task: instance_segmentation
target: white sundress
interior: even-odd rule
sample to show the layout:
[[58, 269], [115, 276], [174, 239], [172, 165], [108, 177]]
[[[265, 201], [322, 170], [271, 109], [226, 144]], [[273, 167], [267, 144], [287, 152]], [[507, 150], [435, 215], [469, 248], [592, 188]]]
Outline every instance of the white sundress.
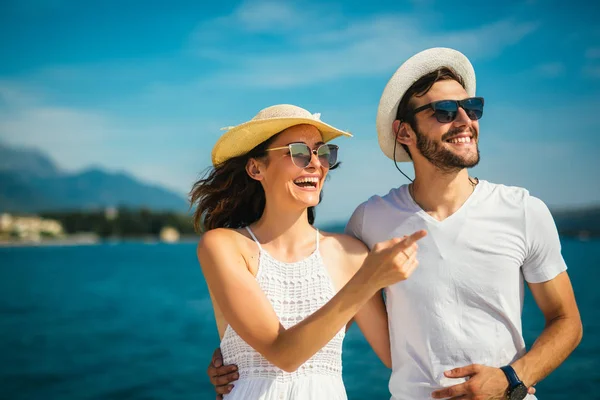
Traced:
[[[233, 382], [235, 388], [223, 398], [229, 400], [348, 400], [342, 378], [342, 344], [345, 333], [345, 327], [340, 330], [333, 339], [295, 371], [291, 373], [286, 372], [273, 365], [243, 340], [229, 325], [221, 341], [221, 348], [225, 365], [237, 364], [239, 373], [239, 380]], [[259, 262], [256, 280], [272, 305], [282, 325], [286, 328], [292, 327], [319, 309], [333, 297], [336, 293], [319, 251], [319, 234], [317, 230], [316, 249], [310, 256], [298, 262], [287, 263], [277, 260], [264, 250], [250, 228], [245, 227], [259, 247]]]

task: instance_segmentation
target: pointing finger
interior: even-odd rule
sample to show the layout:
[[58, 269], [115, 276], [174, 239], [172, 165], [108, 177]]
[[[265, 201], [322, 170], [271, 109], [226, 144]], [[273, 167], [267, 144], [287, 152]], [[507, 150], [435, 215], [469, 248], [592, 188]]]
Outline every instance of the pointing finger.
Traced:
[[409, 246], [415, 243], [427, 235], [427, 231], [423, 230], [420, 230], [415, 232], [406, 238], [403, 242], [406, 246]]
[[414, 233], [405, 239], [397, 243], [392, 246], [392, 252], [396, 253], [403, 252], [408, 258], [415, 252], [417, 247], [416, 242], [427, 235], [427, 231], [421, 230]]

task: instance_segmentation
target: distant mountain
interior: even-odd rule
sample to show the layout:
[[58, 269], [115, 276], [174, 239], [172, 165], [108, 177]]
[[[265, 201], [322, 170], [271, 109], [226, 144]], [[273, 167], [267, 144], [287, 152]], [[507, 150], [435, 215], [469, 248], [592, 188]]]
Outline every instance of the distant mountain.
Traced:
[[23, 149], [11, 148], [0, 143], [0, 173], [4, 173], [25, 174], [29, 176], [44, 177], [58, 176], [62, 173], [59, 169], [49, 158], [38, 151], [27, 149]]
[[65, 173], [51, 160], [40, 152], [12, 148], [0, 144], [0, 211], [15, 212], [35, 212], [65, 210], [81, 210], [123, 206], [134, 208], [148, 208], [154, 210], [167, 210], [185, 212], [188, 208], [187, 202], [182, 196], [159, 186], [142, 182], [125, 173], [112, 173], [96, 168], [77, 173]]
[[53, 209], [57, 206], [51, 198], [47, 198], [41, 194], [29, 180], [17, 172], [0, 172], [0, 212], [5, 211], [32, 211], [46, 209]]

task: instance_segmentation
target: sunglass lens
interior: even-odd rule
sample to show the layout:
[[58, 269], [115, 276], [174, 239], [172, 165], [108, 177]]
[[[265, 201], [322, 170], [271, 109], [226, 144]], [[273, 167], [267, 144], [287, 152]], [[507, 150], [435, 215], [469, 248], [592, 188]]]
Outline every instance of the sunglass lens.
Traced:
[[435, 112], [435, 116], [439, 123], [448, 123], [452, 121], [456, 118], [456, 112], [444, 110], [436, 110]]
[[297, 167], [302, 168], [306, 168], [310, 163], [312, 153], [306, 144], [290, 144], [290, 154], [293, 162]]
[[464, 109], [471, 120], [477, 120], [481, 118], [483, 113], [483, 98], [471, 98], [465, 100], [463, 104]]
[[439, 123], [447, 123], [453, 121], [456, 117], [458, 109], [457, 103], [454, 101], [440, 101], [435, 103], [434, 110], [434, 114]]
[[319, 147], [317, 154], [320, 162], [322, 166], [332, 167], [336, 163], [337, 159], [337, 153], [338, 147], [334, 145], [328, 144], [330, 145], [323, 145]]

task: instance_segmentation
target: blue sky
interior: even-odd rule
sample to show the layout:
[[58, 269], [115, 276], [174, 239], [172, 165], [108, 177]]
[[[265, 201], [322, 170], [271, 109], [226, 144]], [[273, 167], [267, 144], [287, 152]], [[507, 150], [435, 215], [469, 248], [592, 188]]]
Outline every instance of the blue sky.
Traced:
[[397, 67], [409, 56], [428, 47], [446, 46], [458, 49], [470, 58], [477, 73], [477, 94], [486, 97], [486, 110], [481, 123], [481, 162], [472, 175], [495, 182], [525, 187], [552, 207], [579, 206], [600, 203], [600, 133], [600, 6], [574, 1], [487, 2], [395, 1], [366, 2], [362, 1], [333, 2], [321, 1], [278, 2], [261, 0], [240, 2], [158, 1], [88, 1], [54, 0], [20, 1], [8, 0], [0, 3], [0, 141], [14, 145], [40, 148], [67, 170], [76, 171], [93, 165], [121, 172], [186, 193], [199, 173], [210, 165], [210, 151], [223, 127], [243, 122], [270, 104], [291, 103], [321, 114], [323, 120], [354, 133], [354, 139], [338, 139], [343, 166], [333, 173], [325, 189], [325, 198], [317, 213], [319, 223], [345, 219], [362, 200], [407, 182], [378, 148], [375, 129], [375, 115], [381, 91]]

